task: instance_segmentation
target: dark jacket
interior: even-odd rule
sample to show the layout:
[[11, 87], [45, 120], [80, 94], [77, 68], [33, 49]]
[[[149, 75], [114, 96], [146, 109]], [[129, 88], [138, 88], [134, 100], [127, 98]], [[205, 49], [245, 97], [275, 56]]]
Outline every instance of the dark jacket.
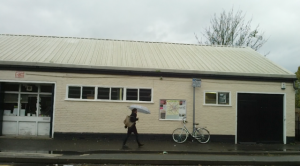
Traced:
[[135, 123], [138, 119], [137, 117], [136, 119], [137, 114], [133, 113], [130, 115], [130, 121]]

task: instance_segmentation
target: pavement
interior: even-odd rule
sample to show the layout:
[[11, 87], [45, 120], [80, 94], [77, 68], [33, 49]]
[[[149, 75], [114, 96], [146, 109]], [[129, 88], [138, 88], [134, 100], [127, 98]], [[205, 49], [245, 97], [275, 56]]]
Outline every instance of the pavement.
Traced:
[[202, 144], [195, 141], [189, 140], [187, 142], [180, 144], [173, 142], [171, 138], [170, 141], [148, 140], [142, 141], [145, 145], [139, 148], [133, 137], [128, 139], [127, 146], [122, 147], [122, 138], [118, 139], [55, 139], [32, 137], [0, 137], [0, 162], [11, 163], [40, 163], [63, 164], [73, 163], [122, 164], [126, 163], [135, 164], [158, 164], [162, 165], [169, 164], [173, 165], [204, 164], [220, 164], [224, 165], [229, 164], [233, 165], [236, 164], [266, 165], [270, 164], [275, 165], [300, 165], [300, 143], [286, 144], [288, 145], [278, 144], [242, 144], [224, 143], [210, 142], [206, 144]]

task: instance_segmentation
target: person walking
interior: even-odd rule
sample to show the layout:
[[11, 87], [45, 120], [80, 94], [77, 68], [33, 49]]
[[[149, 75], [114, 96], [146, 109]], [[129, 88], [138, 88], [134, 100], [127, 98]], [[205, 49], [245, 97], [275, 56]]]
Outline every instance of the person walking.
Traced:
[[[135, 133], [136, 140], [138, 144], [139, 147], [143, 146], [145, 144], [142, 144], [139, 142], [137, 129], [136, 126], [136, 121], [138, 121], [137, 114], [137, 109], [135, 108], [131, 110], [133, 111], [132, 112], [130, 116], [130, 121], [134, 123], [131, 127], [128, 127], [127, 134], [123, 142], [123, 146], [125, 146], [127, 141], [127, 140], [133, 131], [134, 135]], [[125, 128], [127, 127], [126, 125]]]

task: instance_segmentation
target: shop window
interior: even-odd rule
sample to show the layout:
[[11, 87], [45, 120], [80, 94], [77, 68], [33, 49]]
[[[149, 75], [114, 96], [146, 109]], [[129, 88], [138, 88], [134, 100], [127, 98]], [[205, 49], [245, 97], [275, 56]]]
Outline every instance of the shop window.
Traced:
[[34, 84], [22, 84], [21, 87], [21, 92], [38, 92], [38, 85]]
[[[52, 93], [52, 88], [53, 86], [49, 84], [43, 84], [44, 85], [30, 83], [26, 83], [21, 84], [17, 83], [5, 83], [6, 85], [3, 89], [5, 88], [4, 92], [2, 109], [3, 107], [4, 111], [4, 116], [41, 116], [39, 115], [51, 116], [52, 108], [52, 95], [50, 94], [45, 94], [49, 92], [46, 91], [50, 91], [48, 87], [51, 87], [51, 91]], [[42, 90], [43, 85], [47, 86], [48, 90]], [[49, 107], [51, 108], [49, 113]], [[20, 91], [19, 87], [21, 87]], [[44, 98], [46, 97], [47, 99]], [[43, 102], [41, 101], [44, 100]], [[47, 102], [46, 104], [44, 103]]]
[[98, 95], [97, 99], [107, 100], [111, 99], [109, 98], [110, 92], [110, 88], [99, 87], [98, 90]]
[[230, 103], [230, 92], [205, 92], [205, 104], [214, 105], [229, 105]]
[[17, 83], [4, 83], [4, 85], [3, 89], [6, 91], [20, 92], [19, 91], [19, 84]]
[[138, 89], [128, 89], [130, 88], [126, 89], [126, 100], [136, 100], [134, 101], [138, 100]]
[[49, 117], [50, 117], [52, 113], [52, 96], [48, 95], [50, 96], [45, 95], [41, 95], [40, 98], [40, 110], [38, 114], [40, 115], [38, 116]]
[[111, 100], [123, 100], [123, 88], [111, 88]]
[[152, 89], [139, 89], [139, 101], [151, 101], [152, 100], [152, 96], [150, 95], [152, 95], [151, 90]]
[[69, 86], [68, 89], [68, 98], [80, 99], [81, 91], [81, 87]]
[[52, 93], [53, 86], [51, 85], [40, 85], [40, 92], [45, 93]]
[[37, 106], [36, 108], [37, 102], [37, 95], [35, 94], [36, 95], [28, 94], [23, 94], [21, 95], [20, 104], [21, 102], [21, 107], [20, 111], [19, 116], [38, 116], [36, 115], [37, 111]]
[[6, 116], [17, 116], [18, 112], [18, 94], [4, 94], [4, 100], [3, 104], [4, 114]]
[[181, 100], [165, 99], [161, 99], [160, 102], [160, 111], [159, 113], [160, 117], [159, 117], [162, 121], [162, 119], [173, 120], [182, 120], [183, 117], [186, 117], [186, 100]]
[[94, 99], [95, 95], [95, 87], [82, 87], [82, 99]]

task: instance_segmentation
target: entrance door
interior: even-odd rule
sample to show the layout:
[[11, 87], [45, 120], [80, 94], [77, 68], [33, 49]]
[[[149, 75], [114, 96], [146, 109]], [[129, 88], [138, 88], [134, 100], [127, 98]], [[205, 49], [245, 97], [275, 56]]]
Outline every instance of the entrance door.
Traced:
[[277, 94], [260, 94], [238, 93], [237, 124], [237, 142], [241, 143], [245, 142], [264, 143], [283, 143], [283, 95]]

